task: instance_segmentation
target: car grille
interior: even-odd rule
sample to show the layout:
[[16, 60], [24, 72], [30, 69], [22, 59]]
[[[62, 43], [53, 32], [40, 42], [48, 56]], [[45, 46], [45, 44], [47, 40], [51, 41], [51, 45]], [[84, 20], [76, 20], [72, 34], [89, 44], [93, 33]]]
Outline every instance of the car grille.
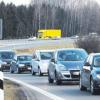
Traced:
[[63, 75], [67, 78], [70, 78], [70, 75]]
[[79, 78], [79, 73], [78, 75], [74, 74], [80, 71], [78, 70], [72, 70], [70, 71], [71, 75], [71, 78]]
[[30, 67], [31, 67], [30, 63], [26, 63], [25, 66]]

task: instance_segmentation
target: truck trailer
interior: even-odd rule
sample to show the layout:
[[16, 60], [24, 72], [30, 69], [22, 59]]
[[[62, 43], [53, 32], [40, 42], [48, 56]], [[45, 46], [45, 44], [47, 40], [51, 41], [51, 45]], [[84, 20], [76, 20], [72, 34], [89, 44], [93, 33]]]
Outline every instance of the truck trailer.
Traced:
[[61, 34], [62, 36], [61, 31], [60, 29], [45, 29], [43, 30], [38, 30], [38, 38], [45, 39], [57, 39], [61, 38]]

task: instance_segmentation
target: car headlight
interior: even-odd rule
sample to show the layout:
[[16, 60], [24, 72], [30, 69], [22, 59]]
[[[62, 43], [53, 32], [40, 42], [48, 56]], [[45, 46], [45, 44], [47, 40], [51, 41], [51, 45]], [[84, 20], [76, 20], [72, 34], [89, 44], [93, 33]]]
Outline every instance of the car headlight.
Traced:
[[7, 62], [3, 62], [0, 64], [5, 65], [7, 64]]
[[60, 70], [62, 71], [66, 71], [66, 70], [65, 66], [59, 66]]
[[22, 64], [18, 64], [19, 67], [24, 67], [26, 65]]
[[100, 74], [97, 74], [96, 76], [99, 80], [100, 78]]

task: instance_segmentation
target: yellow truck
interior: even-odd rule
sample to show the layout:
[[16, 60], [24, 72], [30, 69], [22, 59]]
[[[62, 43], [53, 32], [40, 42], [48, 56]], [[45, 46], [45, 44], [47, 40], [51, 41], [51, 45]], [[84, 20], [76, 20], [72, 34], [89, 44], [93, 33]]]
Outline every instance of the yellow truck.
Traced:
[[59, 29], [46, 29], [42, 30], [38, 30], [38, 38], [45, 39], [57, 39], [61, 38], [61, 30]]

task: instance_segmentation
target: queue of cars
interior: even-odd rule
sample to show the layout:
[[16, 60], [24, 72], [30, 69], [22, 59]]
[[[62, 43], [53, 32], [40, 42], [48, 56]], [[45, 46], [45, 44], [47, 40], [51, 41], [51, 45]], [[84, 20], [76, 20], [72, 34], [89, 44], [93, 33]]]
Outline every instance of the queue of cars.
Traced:
[[[29, 71], [33, 74], [31, 75], [35, 75], [38, 73], [39, 76], [43, 76], [43, 74], [48, 74], [48, 82], [51, 83], [56, 82], [57, 85], [61, 85], [63, 81], [69, 82], [67, 81], [79, 81], [80, 90], [82, 91], [85, 90], [90, 89], [91, 93], [94, 94], [99, 90], [100, 90], [100, 53], [96, 53], [88, 55], [88, 54], [84, 49], [74, 48], [64, 48], [66, 49], [48, 50], [36, 50], [32, 55], [28, 54], [20, 54], [16, 55], [14, 52], [13, 55], [9, 58], [12, 58], [12, 60], [10, 60], [10, 72], [13, 73], [21, 73], [25, 71]], [[1, 58], [1, 63], [0, 61], [1, 67], [3, 63], [4, 63], [2, 59]], [[9, 56], [5, 55], [7, 56], [3, 56], [8, 58]], [[0, 54], [0, 58], [2, 57]], [[0, 68], [2, 69], [2, 67]]]

